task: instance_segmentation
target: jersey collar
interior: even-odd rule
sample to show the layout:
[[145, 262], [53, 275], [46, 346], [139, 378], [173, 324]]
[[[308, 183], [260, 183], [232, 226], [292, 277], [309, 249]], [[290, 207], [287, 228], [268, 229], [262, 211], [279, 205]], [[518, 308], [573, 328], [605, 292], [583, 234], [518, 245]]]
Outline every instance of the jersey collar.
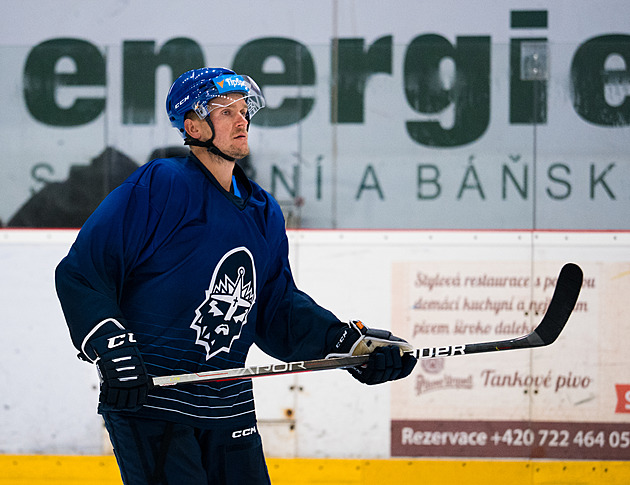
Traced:
[[192, 152], [189, 153], [189, 158], [202, 172], [215, 187], [238, 208], [243, 211], [251, 197], [253, 190], [252, 185], [240, 166], [235, 162], [233, 173], [233, 183], [236, 182], [243, 190], [239, 190], [241, 196], [238, 196], [231, 192], [224, 189], [214, 176]]

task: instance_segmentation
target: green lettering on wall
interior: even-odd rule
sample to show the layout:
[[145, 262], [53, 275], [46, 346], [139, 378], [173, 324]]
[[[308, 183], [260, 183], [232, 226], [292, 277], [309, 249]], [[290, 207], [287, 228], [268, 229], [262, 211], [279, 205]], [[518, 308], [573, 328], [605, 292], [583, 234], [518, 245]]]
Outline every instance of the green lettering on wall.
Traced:
[[563, 178], [559, 172], [563, 172], [567, 175], [571, 175], [571, 169], [569, 165], [560, 163], [556, 163], [549, 167], [547, 173], [549, 180], [564, 188], [561, 192], [554, 191], [549, 187], [546, 188], [546, 193], [551, 199], [558, 200], [563, 200], [571, 196], [572, 188], [570, 181]]
[[173, 80], [183, 73], [191, 69], [202, 67], [205, 65], [203, 52], [197, 43], [187, 38], [176, 38], [167, 41], [157, 53], [155, 49], [155, 41], [124, 41], [123, 46], [123, 93], [122, 98], [123, 124], [154, 124], [156, 119], [155, 109], [156, 103], [156, 71], [159, 66], [166, 65], [172, 70]]
[[297, 197], [299, 190], [300, 169], [298, 165], [292, 165], [292, 178], [290, 185], [283, 171], [277, 166], [272, 164], [271, 179], [271, 194], [275, 197], [279, 197], [278, 182], [284, 188], [291, 198]]
[[[630, 124], [630, 97], [626, 94], [622, 102], [613, 106], [606, 99], [606, 87], [621, 89], [630, 84], [630, 35], [606, 35], [593, 38], [582, 44], [574, 54], [571, 67], [571, 77], [573, 93], [573, 106], [578, 115], [590, 123], [603, 126], [625, 126]], [[606, 61], [613, 56], [619, 56], [625, 66], [620, 70], [607, 69]]]
[[510, 48], [510, 123], [515, 124], [546, 124], [547, 120], [547, 82], [544, 80], [527, 80], [521, 78], [521, 52], [523, 43], [528, 42], [546, 42], [547, 38], [529, 38], [525, 39], [511, 39]]
[[[76, 97], [71, 105], [67, 107], [59, 106], [56, 99], [57, 90], [67, 87], [84, 87], [105, 86], [106, 80], [105, 59], [97, 47], [85, 40], [69, 38], [60, 38], [43, 42], [33, 48], [27, 58], [24, 71], [24, 96], [27, 109], [34, 118], [41, 122], [49, 125], [69, 127], [85, 124], [97, 118], [105, 109], [105, 97]], [[64, 58], [70, 60], [74, 72], [58, 72], [58, 62]]]
[[336, 73], [336, 79], [333, 79], [333, 96], [331, 96], [331, 123], [362, 123], [364, 119], [364, 108], [365, 90], [367, 81], [372, 74], [379, 73], [392, 74], [392, 35], [378, 38], [366, 51], [364, 39], [360, 38], [338, 39], [337, 43], [333, 43], [333, 49], [337, 49], [336, 57], [334, 51], [332, 58], [337, 60], [337, 67], [333, 66], [333, 73]]
[[355, 200], [359, 200], [361, 197], [364, 190], [375, 190], [380, 200], [384, 200], [384, 196], [374, 168], [371, 164], [366, 167], [361, 182], [356, 195], [355, 196]]
[[510, 181], [522, 199], [526, 200], [528, 193], [528, 166], [524, 165], [522, 168], [521, 184], [517, 179], [512, 170], [506, 165], [502, 165], [502, 199], [505, 200], [508, 198], [508, 180]]
[[485, 200], [485, 193], [475, 167], [472, 162], [467, 166], [466, 171], [457, 195], [457, 199], [461, 200], [465, 190], [472, 190], [477, 192], [482, 200]]
[[[315, 85], [315, 68], [313, 59], [307, 47], [293, 39], [269, 37], [251, 41], [242, 46], [236, 54], [233, 64], [234, 70], [240, 74], [246, 74], [253, 78], [265, 94], [265, 88], [270, 90], [277, 86], [293, 86], [302, 87]], [[314, 106], [314, 98], [306, 96], [284, 97], [278, 106], [268, 106], [262, 110], [252, 119], [252, 123], [265, 126], [278, 127], [285, 126], [297, 123], [306, 117]], [[264, 64], [272, 57], [275, 69], [269, 68]], [[282, 70], [276, 69], [280, 63]]]
[[[421, 200], [430, 200], [438, 198], [440, 196], [442, 188], [439, 182], [440, 176], [440, 170], [436, 165], [430, 164], [420, 164], [417, 168], [417, 198]], [[428, 171], [432, 174], [428, 177], [424, 172]], [[425, 189], [426, 185], [430, 188]]]
[[[420, 114], [433, 114], [441, 112], [451, 104], [455, 105], [454, 122], [451, 127], [442, 127], [439, 121], [410, 121], [406, 123], [408, 133], [413, 140], [422, 145], [440, 147], [451, 147], [464, 145], [473, 142], [483, 134], [489, 125], [490, 101], [490, 38], [485, 36], [471, 37], [458, 37], [455, 47], [446, 38], [433, 34], [417, 36], [408, 46], [404, 63], [404, 86], [406, 98], [410, 107]], [[451, 59], [455, 65], [455, 77], [448, 88], [441, 79], [441, 62], [445, 59]]]
[[615, 200], [617, 198], [604, 178], [609, 174], [615, 166], [615, 163], [610, 163], [602, 173], [596, 174], [595, 171], [595, 166], [591, 163], [590, 170], [590, 199], [595, 200], [595, 190], [598, 185], [600, 185], [611, 200]]

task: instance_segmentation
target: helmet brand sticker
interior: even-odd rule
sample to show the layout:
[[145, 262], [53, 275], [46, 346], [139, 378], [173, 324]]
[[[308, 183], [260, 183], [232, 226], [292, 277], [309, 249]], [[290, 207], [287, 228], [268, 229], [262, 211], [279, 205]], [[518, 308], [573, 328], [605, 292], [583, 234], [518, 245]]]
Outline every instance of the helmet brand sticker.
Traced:
[[249, 91], [249, 87], [247, 83], [242, 76], [238, 75], [223, 75], [225, 76], [220, 76], [214, 79], [214, 83], [219, 93], [239, 92], [243, 92], [247, 93]]

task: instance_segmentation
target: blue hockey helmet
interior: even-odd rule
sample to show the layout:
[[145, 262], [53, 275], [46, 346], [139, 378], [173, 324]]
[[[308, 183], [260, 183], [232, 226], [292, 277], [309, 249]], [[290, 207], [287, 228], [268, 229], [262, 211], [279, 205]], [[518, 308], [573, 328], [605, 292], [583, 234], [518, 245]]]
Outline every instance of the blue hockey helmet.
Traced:
[[[247, 116], [249, 121], [257, 111], [265, 106], [265, 100], [259, 87], [249, 76], [239, 75], [233, 71], [225, 68], [210, 68], [206, 67], [188, 71], [178, 77], [172, 85], [166, 99], [166, 110], [172, 126], [178, 130], [185, 139], [186, 133], [184, 127], [185, 116], [189, 111], [193, 111], [202, 119], [206, 119], [214, 108], [208, 104], [210, 100], [232, 93], [241, 93], [246, 101], [248, 110]], [[232, 104], [232, 99], [227, 98]]]

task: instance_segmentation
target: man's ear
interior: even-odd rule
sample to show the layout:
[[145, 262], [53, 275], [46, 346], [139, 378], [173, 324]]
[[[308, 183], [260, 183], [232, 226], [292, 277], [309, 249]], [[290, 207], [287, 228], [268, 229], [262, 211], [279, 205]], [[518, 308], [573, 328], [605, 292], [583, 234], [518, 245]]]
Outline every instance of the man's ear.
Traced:
[[208, 124], [203, 120], [188, 118], [184, 119], [184, 128], [188, 136], [195, 139], [200, 140], [203, 135], [203, 126]]
[[184, 128], [187, 135], [191, 137], [191, 138], [198, 139], [200, 135], [199, 128], [195, 122], [191, 119], [187, 117], [184, 121]]

